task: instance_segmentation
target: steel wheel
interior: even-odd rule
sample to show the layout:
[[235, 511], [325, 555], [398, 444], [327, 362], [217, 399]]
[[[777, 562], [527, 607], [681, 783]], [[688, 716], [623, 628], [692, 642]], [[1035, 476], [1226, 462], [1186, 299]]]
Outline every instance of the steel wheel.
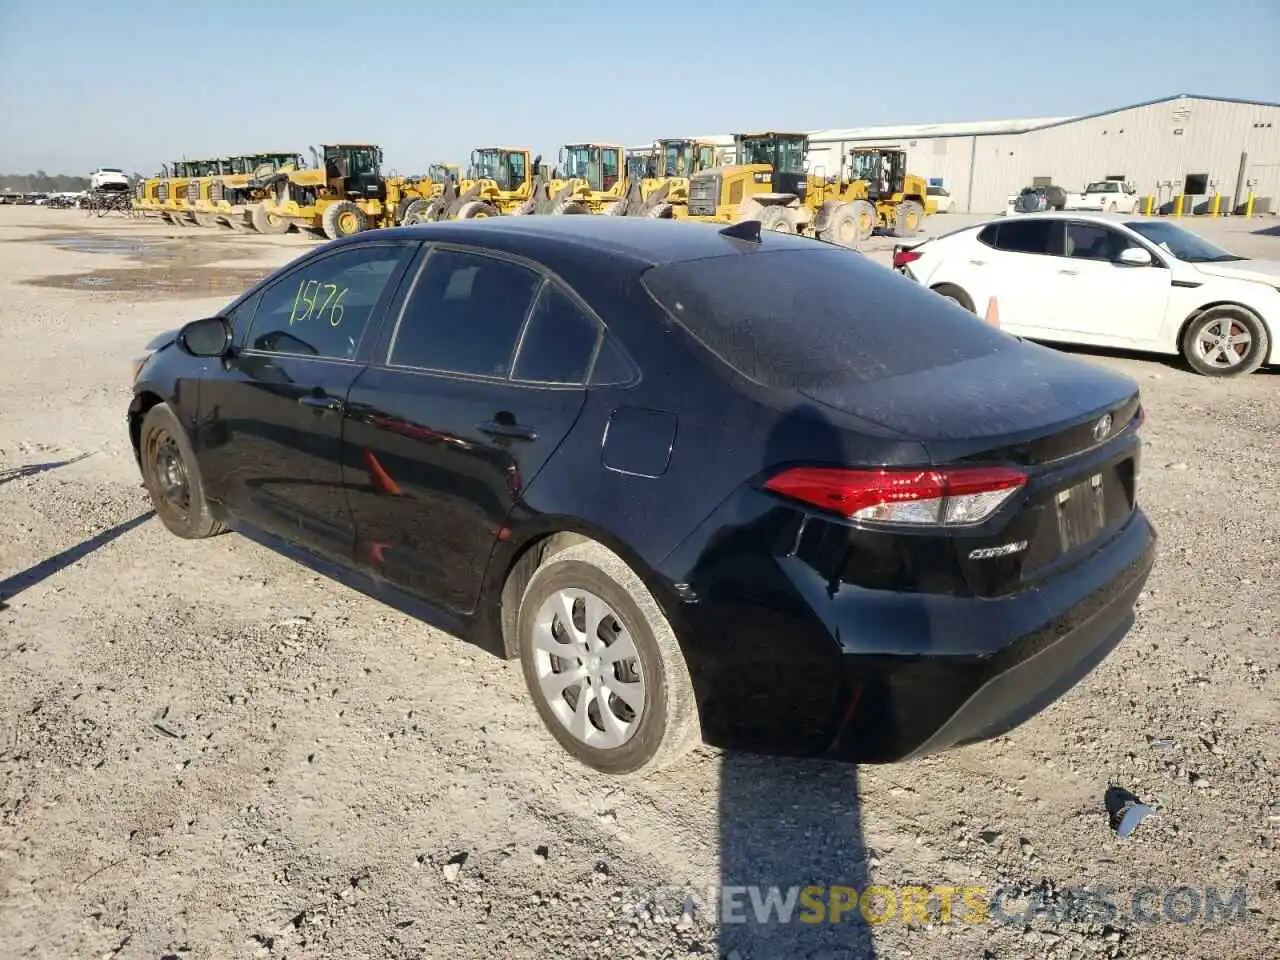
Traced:
[[149, 410], [143, 418], [138, 433], [138, 457], [144, 482], [157, 515], [170, 531], [183, 538], [196, 539], [211, 536], [223, 531], [225, 527], [212, 516], [203, 491], [203, 484], [194, 454], [179, 422], [167, 404], [160, 403]]
[[608, 750], [623, 745], [635, 735], [646, 706], [645, 680], [634, 641], [616, 613], [599, 597], [584, 589], [560, 589], [546, 599], [537, 612], [534, 625], [534, 670], [541, 692], [554, 715], [577, 740], [589, 746]]
[[152, 462], [159, 490], [165, 502], [185, 517], [190, 507], [190, 488], [186, 468], [181, 451], [175, 438], [166, 430], [162, 428], [150, 436], [148, 454]]

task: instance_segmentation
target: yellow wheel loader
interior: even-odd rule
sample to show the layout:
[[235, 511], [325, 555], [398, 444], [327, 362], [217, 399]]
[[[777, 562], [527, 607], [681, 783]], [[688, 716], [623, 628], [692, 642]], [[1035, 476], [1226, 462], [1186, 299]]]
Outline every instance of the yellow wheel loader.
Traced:
[[237, 230], [250, 227], [249, 206], [266, 199], [266, 191], [253, 185], [256, 181], [282, 171], [299, 170], [306, 168], [301, 154], [291, 151], [270, 151], [236, 156], [228, 159], [225, 172], [211, 179], [202, 189], [200, 206], [217, 221]]
[[265, 176], [256, 176], [249, 182], [250, 189], [261, 192], [263, 200], [248, 204], [249, 219], [254, 229], [263, 233], [284, 233], [291, 226], [320, 231], [330, 239], [352, 235], [367, 229], [393, 225], [397, 197], [392, 196], [381, 170], [384, 155], [380, 146], [369, 144], [331, 144], [322, 146], [312, 167], [296, 170], [280, 170]]
[[850, 151], [850, 182], [860, 186], [862, 194], [875, 206], [879, 225], [898, 237], [912, 236], [918, 231], [927, 214], [927, 183], [923, 178], [906, 172], [906, 151], [896, 147], [858, 147]]
[[161, 171], [156, 176], [145, 179], [136, 184], [133, 204], [135, 210], [147, 217], [163, 217], [163, 202], [167, 196], [169, 173], [168, 166], [162, 164]]
[[687, 214], [689, 179], [693, 174], [720, 165], [715, 145], [707, 141], [688, 139], [661, 139], [656, 141], [648, 155], [643, 155], [643, 166], [628, 166], [629, 186], [625, 214], [659, 219], [684, 218]]
[[196, 222], [197, 202], [199, 191], [199, 182], [217, 162], [209, 160], [183, 160], [172, 163], [171, 174], [166, 180], [161, 203], [162, 214], [174, 225], [187, 226]]
[[407, 225], [449, 219], [474, 219], [505, 215], [518, 215], [533, 212], [546, 179], [541, 170], [540, 157], [531, 159], [530, 150], [523, 148], [492, 146], [472, 150], [470, 166], [461, 180], [450, 175], [431, 199], [417, 199], [407, 205], [401, 222]]
[[[914, 215], [915, 197], [906, 191], [896, 203], [888, 193], [877, 191], [878, 200], [871, 199], [866, 182], [844, 176], [842, 171], [832, 178], [811, 175], [805, 170], [809, 137], [801, 133], [765, 132], [735, 135], [736, 164], [693, 174], [689, 184], [688, 218], [725, 224], [757, 219], [765, 229], [808, 236], [850, 248], [858, 248], [892, 212], [896, 229], [918, 229], [921, 218]], [[904, 176], [906, 186], [921, 179]], [[899, 217], [896, 211], [905, 205], [906, 211]], [[923, 212], [923, 190], [918, 207]]]
[[232, 166], [232, 158], [219, 158], [213, 160], [192, 162], [185, 192], [185, 198], [191, 222], [198, 226], [205, 227], [218, 226], [219, 219], [215, 212], [213, 200], [210, 191], [215, 182], [222, 176], [231, 172]]
[[396, 194], [395, 211], [395, 225], [404, 225], [411, 210], [415, 213], [413, 222], [422, 222], [422, 209], [445, 191], [446, 184], [453, 183], [455, 191], [462, 176], [460, 165], [432, 162], [428, 167], [427, 173], [421, 176], [393, 177], [388, 179], [389, 194]]

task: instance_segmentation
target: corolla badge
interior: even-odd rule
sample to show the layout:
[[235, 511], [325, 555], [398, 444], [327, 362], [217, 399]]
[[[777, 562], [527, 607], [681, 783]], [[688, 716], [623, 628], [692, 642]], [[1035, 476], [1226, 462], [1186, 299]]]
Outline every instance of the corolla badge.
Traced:
[[1095, 440], [1100, 442], [1106, 438], [1111, 432], [1113, 420], [1111, 414], [1106, 414], [1093, 424], [1092, 434]]

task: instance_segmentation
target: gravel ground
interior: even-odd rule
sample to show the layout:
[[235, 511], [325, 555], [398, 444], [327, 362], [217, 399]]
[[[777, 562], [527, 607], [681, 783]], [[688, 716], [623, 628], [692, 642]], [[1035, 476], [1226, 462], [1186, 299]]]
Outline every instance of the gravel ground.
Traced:
[[[1277, 755], [1280, 581], [1280, 371], [1217, 383], [1155, 358], [1079, 353], [1139, 380], [1149, 409], [1141, 498], [1161, 536], [1160, 556], [1130, 637], [1083, 683], [1049, 710], [1001, 740], [898, 766], [862, 768], [701, 752], [648, 782], [615, 781], [570, 763], [540, 728], [515, 665], [498, 661], [233, 535], [193, 544], [171, 537], [151, 515], [125, 435], [129, 361], [154, 333], [215, 310], [250, 279], [293, 257], [314, 240], [221, 234], [34, 208], [0, 207], [0, 323], [7, 355], [0, 387], [0, 723], [0, 957], [158, 958], [823, 958], [1256, 958], [1280, 956], [1280, 759]], [[839, 922], [806, 922], [803, 899], [789, 922], [756, 922], [752, 900], [806, 885], [845, 905], [870, 884], [887, 887], [897, 908], [926, 889], [952, 907], [925, 920], [871, 899]], [[1157, 809], [1128, 839], [1116, 837], [1103, 802], [1109, 788], [1124, 788]], [[1280, 240], [1239, 221], [1195, 225], [1243, 253], [1280, 258]], [[1001, 895], [984, 919], [967, 905]], [[973, 220], [932, 217], [935, 232]]]

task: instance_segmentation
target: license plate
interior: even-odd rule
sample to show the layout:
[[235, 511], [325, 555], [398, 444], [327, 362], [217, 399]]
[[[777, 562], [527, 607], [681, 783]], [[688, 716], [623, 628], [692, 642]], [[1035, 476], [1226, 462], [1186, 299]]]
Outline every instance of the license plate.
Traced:
[[1058, 525], [1063, 550], [1067, 551], [1090, 542], [1101, 533], [1105, 525], [1104, 488], [1102, 474], [1095, 474], [1087, 479], [1057, 494]]

